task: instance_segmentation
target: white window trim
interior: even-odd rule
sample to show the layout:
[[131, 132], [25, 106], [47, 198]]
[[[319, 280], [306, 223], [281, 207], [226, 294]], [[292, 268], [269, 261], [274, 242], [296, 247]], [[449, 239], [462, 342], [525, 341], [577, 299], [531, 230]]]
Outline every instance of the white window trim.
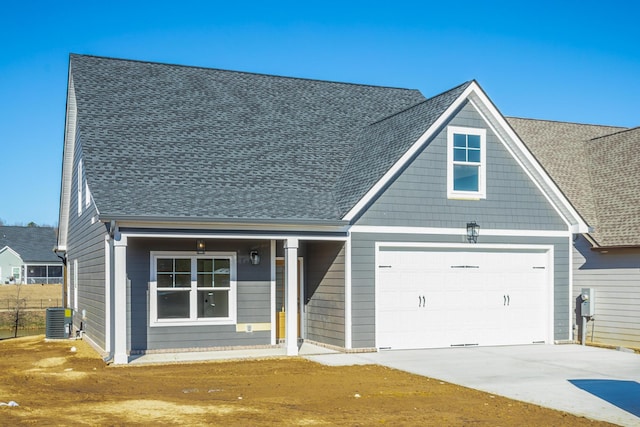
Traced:
[[78, 164], [77, 171], [77, 212], [79, 217], [82, 213], [83, 209], [82, 192], [83, 194], [83, 165], [81, 159]]
[[[456, 126], [448, 126], [447, 131], [447, 198], [452, 199], [477, 200], [486, 198], [486, 129], [462, 127]], [[458, 134], [475, 135], [480, 136], [480, 144], [481, 158], [479, 168], [479, 176], [478, 191], [455, 191], [453, 185], [454, 164], [453, 155], [454, 149], [453, 144], [454, 134]]]
[[[234, 252], [208, 252], [205, 254], [198, 254], [195, 252], [153, 251], [150, 254], [150, 280], [149, 284], [150, 304], [149, 310], [150, 316], [149, 323], [150, 327], [186, 326], [195, 325], [235, 325], [237, 322], [237, 254]], [[186, 319], [158, 319], [157, 310], [157, 282], [156, 261], [158, 257], [188, 258], [192, 260], [192, 267], [195, 260], [199, 259], [222, 257], [230, 259], [230, 279], [229, 302], [229, 317], [223, 318], [210, 318], [200, 319], [196, 318], [197, 310], [197, 273], [196, 269], [192, 268], [192, 276], [190, 292], [190, 318]]]
[[74, 258], [73, 265], [73, 290], [74, 294], [73, 299], [73, 308], [77, 313], [78, 309], [78, 260]]
[[88, 182], [85, 181], [85, 207], [88, 208], [89, 208], [91, 199], [91, 195], [89, 189]]

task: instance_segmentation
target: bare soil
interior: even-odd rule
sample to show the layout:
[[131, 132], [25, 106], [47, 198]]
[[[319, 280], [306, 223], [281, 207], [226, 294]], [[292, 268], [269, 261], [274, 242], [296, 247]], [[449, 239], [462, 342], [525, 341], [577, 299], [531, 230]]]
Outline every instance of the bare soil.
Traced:
[[28, 335], [40, 332], [45, 329], [45, 320], [46, 308], [60, 306], [63, 304], [62, 297], [62, 284], [11, 284], [9, 285], [0, 285], [0, 336], [13, 336], [13, 329], [15, 325], [16, 306], [19, 302], [19, 325], [18, 336]]
[[0, 402], [17, 401], [18, 407], [0, 406], [0, 425], [200, 425], [253, 426], [280, 425], [303, 426], [343, 425], [347, 426], [398, 425], [551, 426], [600, 426], [611, 425], [461, 387], [440, 381], [374, 365], [341, 367], [328, 367], [300, 358], [272, 359], [140, 366], [107, 366], [84, 341], [46, 341], [42, 335], [0, 341]]

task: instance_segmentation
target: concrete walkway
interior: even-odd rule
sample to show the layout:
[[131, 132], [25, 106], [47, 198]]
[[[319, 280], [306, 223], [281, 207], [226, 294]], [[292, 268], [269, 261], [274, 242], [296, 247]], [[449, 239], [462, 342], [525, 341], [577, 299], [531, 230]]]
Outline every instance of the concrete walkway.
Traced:
[[306, 355], [309, 360], [329, 365], [377, 364], [503, 396], [567, 412], [592, 419], [605, 421], [624, 426], [640, 426], [640, 354], [575, 345], [529, 345], [525, 346], [451, 348], [443, 349], [382, 351], [377, 353]]
[[[285, 347], [269, 347], [271, 348], [253, 349], [229, 350], [195, 351], [191, 352], [163, 352], [139, 355], [134, 355], [129, 357], [129, 365], [136, 365], [200, 362], [211, 361], [221, 361], [270, 358], [287, 357]], [[307, 343], [302, 343], [299, 348], [299, 355], [304, 357], [316, 355], [339, 354], [343, 354], [337, 351]]]

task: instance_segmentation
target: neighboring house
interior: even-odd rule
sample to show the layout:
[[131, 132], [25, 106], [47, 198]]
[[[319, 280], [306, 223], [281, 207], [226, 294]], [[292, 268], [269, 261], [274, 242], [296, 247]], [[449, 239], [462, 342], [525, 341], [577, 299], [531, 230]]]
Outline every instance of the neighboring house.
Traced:
[[128, 362], [129, 354], [172, 350], [238, 348], [284, 345], [288, 354], [297, 355], [299, 338], [347, 351], [560, 342], [572, 340], [571, 246], [575, 235], [589, 232], [585, 222], [525, 146], [475, 80], [427, 99], [419, 91], [77, 55], [70, 55], [58, 249], [66, 252], [75, 327], [83, 326], [86, 338], [118, 364]]
[[[577, 300], [582, 288], [595, 288], [595, 315], [587, 326], [587, 341], [630, 347], [640, 348], [640, 184], [640, 128], [629, 129], [613, 127], [513, 118], [508, 117], [508, 121], [594, 231], [575, 237], [573, 254], [573, 297]], [[581, 324], [581, 314], [578, 309], [576, 323]]]
[[55, 284], [62, 283], [63, 275], [63, 264], [61, 260], [52, 250], [56, 245], [56, 231], [50, 227], [0, 226], [0, 284], [14, 283], [21, 284]]

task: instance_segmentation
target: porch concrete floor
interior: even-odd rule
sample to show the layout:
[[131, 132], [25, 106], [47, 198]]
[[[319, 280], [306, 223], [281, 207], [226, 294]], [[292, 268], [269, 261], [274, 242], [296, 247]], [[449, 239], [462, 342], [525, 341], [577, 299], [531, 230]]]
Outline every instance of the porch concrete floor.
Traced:
[[[136, 365], [174, 363], [225, 360], [256, 359], [269, 358], [286, 357], [286, 349], [284, 347], [256, 349], [225, 350], [183, 352], [177, 352], [157, 353], [138, 355], [133, 355], [129, 357], [129, 365]], [[299, 356], [309, 356], [335, 354], [339, 353], [338, 351], [304, 342], [299, 348]]]

